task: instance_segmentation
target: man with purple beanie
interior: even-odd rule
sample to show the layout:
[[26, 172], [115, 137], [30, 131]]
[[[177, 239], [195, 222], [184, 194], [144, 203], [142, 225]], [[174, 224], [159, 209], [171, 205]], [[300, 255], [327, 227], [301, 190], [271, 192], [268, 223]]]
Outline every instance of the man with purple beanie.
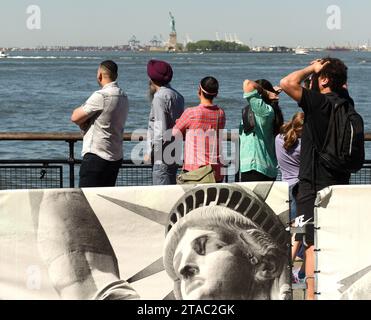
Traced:
[[152, 101], [151, 110], [149, 118], [147, 140], [147, 154], [144, 161], [153, 163], [153, 185], [163, 185], [176, 184], [177, 164], [174, 155], [165, 148], [173, 141], [171, 132], [176, 120], [180, 117], [184, 110], [184, 99], [182, 95], [170, 86], [173, 75], [172, 67], [167, 62], [159, 60], [149, 60], [147, 67], [147, 73], [150, 79], [149, 84], [150, 97]]

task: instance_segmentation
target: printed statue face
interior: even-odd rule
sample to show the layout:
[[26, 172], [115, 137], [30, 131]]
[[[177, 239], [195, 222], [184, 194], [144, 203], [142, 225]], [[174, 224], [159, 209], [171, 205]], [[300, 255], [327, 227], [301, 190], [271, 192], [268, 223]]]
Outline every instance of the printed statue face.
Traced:
[[235, 235], [222, 228], [210, 230], [188, 228], [179, 243], [174, 256], [174, 267], [181, 282], [181, 293], [184, 300], [194, 299], [197, 300], [238, 299], [243, 299], [248, 296], [253, 280], [254, 272], [246, 253], [243, 251], [242, 244], [237, 240]]

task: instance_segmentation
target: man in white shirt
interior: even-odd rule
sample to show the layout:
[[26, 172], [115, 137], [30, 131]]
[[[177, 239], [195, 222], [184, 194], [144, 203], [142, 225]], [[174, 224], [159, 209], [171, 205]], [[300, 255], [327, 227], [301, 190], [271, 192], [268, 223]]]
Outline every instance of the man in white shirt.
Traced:
[[98, 68], [97, 77], [101, 90], [94, 92], [88, 100], [81, 106], [74, 110], [70, 120], [81, 128], [83, 135], [82, 163], [80, 169], [80, 180], [79, 187], [107, 187], [115, 185], [119, 169], [121, 167], [123, 155], [123, 148], [122, 144], [123, 136], [123, 130], [128, 114], [128, 99], [123, 90], [119, 87], [117, 82], [118, 72], [118, 67], [115, 62], [108, 60], [102, 62]]

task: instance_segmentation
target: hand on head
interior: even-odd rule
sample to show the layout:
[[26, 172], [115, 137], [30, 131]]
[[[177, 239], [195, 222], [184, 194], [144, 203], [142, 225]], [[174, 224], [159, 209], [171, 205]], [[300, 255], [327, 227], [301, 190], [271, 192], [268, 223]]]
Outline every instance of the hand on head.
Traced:
[[271, 101], [278, 101], [279, 99], [279, 95], [276, 93], [268, 91], [266, 91], [268, 98]]
[[311, 66], [313, 67], [313, 72], [316, 74], [320, 73], [329, 63], [330, 65], [330, 61], [323, 59], [317, 59], [311, 62]]
[[275, 86], [273, 87], [274, 89], [278, 94], [282, 92], [284, 90], [279, 86]]

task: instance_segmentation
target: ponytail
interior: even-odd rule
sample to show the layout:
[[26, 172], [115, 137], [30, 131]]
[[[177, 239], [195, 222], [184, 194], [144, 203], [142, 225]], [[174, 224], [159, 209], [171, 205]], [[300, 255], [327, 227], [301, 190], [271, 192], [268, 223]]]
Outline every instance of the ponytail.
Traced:
[[284, 147], [286, 151], [288, 151], [297, 144], [299, 138], [301, 138], [302, 131], [304, 122], [304, 113], [302, 112], [298, 112], [293, 116], [292, 120], [285, 124], [281, 127], [281, 133], [284, 137]]

